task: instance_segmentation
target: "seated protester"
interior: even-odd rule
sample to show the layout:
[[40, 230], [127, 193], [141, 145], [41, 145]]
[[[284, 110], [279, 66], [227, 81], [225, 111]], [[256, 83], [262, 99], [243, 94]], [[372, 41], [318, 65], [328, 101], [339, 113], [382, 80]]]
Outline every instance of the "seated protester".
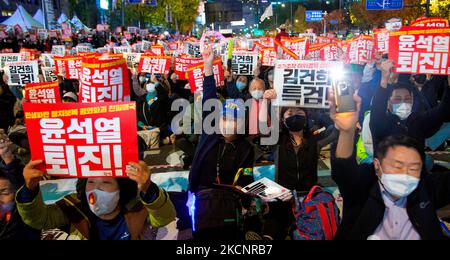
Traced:
[[393, 61], [384, 61], [381, 67], [382, 73], [381, 87], [377, 90], [372, 103], [370, 126], [373, 138], [374, 147], [378, 147], [378, 144], [388, 136], [402, 134], [416, 139], [421, 145], [425, 146], [425, 139], [435, 134], [442, 125], [450, 120], [450, 92], [447, 87], [442, 102], [437, 106], [430, 110], [420, 113], [413, 111], [414, 102], [410, 86], [403, 83], [398, 83], [388, 88], [388, 82], [391, 76], [391, 72], [394, 65]]
[[147, 94], [138, 99], [137, 106], [137, 118], [138, 122], [137, 126], [140, 131], [151, 131], [157, 134], [154, 136], [144, 138], [150, 148], [158, 148], [160, 140], [169, 137], [171, 134], [169, 127], [170, 122], [169, 117], [170, 110], [168, 93], [161, 83], [152, 81], [146, 83]]
[[132, 87], [134, 95], [136, 98], [136, 100], [139, 100], [141, 97], [146, 95], [147, 94], [147, 90], [145, 88], [146, 84], [150, 79], [151, 75], [146, 73], [138, 73], [132, 80]]
[[143, 162], [128, 164], [133, 167], [126, 171], [128, 178], [117, 179], [113, 178], [79, 179], [77, 185], [77, 194], [68, 196], [56, 204], [48, 206], [44, 205], [39, 187], [39, 181], [43, 178], [45, 173], [36, 168], [44, 161], [40, 160], [30, 162], [25, 168], [23, 174], [26, 184], [17, 192], [16, 201], [20, 214], [27, 225], [40, 230], [60, 229], [79, 239], [98, 240], [138, 240], [148, 238], [149, 226], [156, 228], [164, 226], [175, 220], [176, 213], [167, 193], [150, 180], [150, 172], [147, 165]]
[[61, 98], [63, 98], [64, 95], [69, 92], [78, 93], [77, 89], [75, 88], [74, 81], [69, 79], [64, 79], [60, 76], [58, 76], [59, 87], [60, 91]]
[[182, 128], [184, 122], [191, 122], [191, 132], [182, 134], [174, 137], [174, 143], [177, 148], [184, 152], [182, 159], [184, 169], [189, 169], [192, 164], [195, 155], [195, 151], [199, 140], [199, 135], [195, 133], [195, 125], [202, 125], [202, 109], [201, 105], [203, 96], [200, 94], [194, 96], [195, 99], [193, 103], [190, 104], [190, 110], [183, 114], [183, 119], [181, 123]]
[[72, 92], [68, 92], [64, 94], [62, 98], [62, 102], [65, 103], [78, 103], [78, 97], [76, 93]]
[[0, 133], [0, 240], [40, 240], [40, 231], [32, 229], [32, 228], [24, 224], [17, 210], [14, 199], [15, 197], [15, 192], [22, 186], [24, 182], [22, 173], [23, 165], [19, 159], [15, 158], [10, 147], [12, 146], [6, 135], [4, 133]]
[[185, 89], [186, 84], [188, 84], [188, 80], [179, 80], [178, 75], [174, 72], [172, 72], [169, 77], [168, 82], [169, 82], [172, 94], [176, 97], [173, 98], [182, 98], [188, 100], [191, 96], [191, 90], [189, 89]]
[[233, 75], [233, 73], [226, 70], [225, 72], [226, 86], [228, 97], [232, 99], [241, 99], [245, 101], [246, 100], [251, 99], [251, 95], [249, 93], [247, 89], [248, 87], [248, 78], [245, 76], [239, 76], [235, 81], [235, 75]]
[[[241, 135], [237, 134], [245, 124], [244, 120], [245, 112], [240, 110], [233, 101], [228, 101], [225, 105], [224, 113], [221, 117], [219, 124], [222, 134], [207, 134], [204, 128], [196, 151], [189, 177], [190, 191], [195, 194], [195, 212], [190, 214], [194, 220], [194, 240], [239, 240], [244, 237], [241, 233], [240, 222], [237, 212], [241, 212], [241, 206], [235, 193], [229, 189], [222, 188], [216, 185], [230, 185], [244, 187], [253, 181], [253, 170], [254, 152], [250, 143]], [[214, 54], [210, 46], [207, 46], [203, 54], [205, 65], [205, 73], [203, 99], [203, 103], [213, 99], [217, 99], [217, 91], [213, 71]], [[203, 112], [203, 121], [212, 112]]]
[[7, 131], [9, 127], [13, 125], [14, 123], [14, 107], [16, 102], [16, 98], [15, 97], [10, 90], [8, 86], [8, 85], [0, 83], [0, 129]]
[[[361, 240], [432, 240], [445, 239], [436, 211], [450, 203], [450, 173], [434, 174], [427, 174], [424, 170], [424, 160], [425, 156], [422, 144], [407, 136], [389, 136], [380, 143], [376, 150], [375, 160], [374, 164], [364, 164], [357, 166], [354, 148], [356, 127], [358, 120], [358, 112], [343, 115], [336, 113], [336, 104], [332, 93], [330, 101], [332, 116], [340, 133], [339, 139], [336, 150], [332, 155], [332, 177], [337, 184], [343, 198], [343, 219], [336, 235], [336, 239]], [[355, 97], [359, 111], [360, 105], [360, 99]]]

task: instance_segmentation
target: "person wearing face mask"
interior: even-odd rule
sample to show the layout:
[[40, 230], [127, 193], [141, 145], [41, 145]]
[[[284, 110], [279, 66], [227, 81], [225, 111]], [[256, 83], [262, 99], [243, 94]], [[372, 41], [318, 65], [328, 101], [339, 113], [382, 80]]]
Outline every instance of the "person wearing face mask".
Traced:
[[145, 87], [149, 77], [147, 77], [145, 73], [139, 73], [133, 78], [132, 83], [134, 95], [135, 95], [137, 100], [148, 93]]
[[239, 76], [235, 81], [235, 77], [232, 72], [226, 71], [225, 70], [225, 75], [227, 90], [227, 94], [229, 98], [234, 99], [241, 99], [245, 101], [252, 98], [253, 97], [249, 94], [247, 90], [248, 86], [248, 78], [245, 76]]
[[86, 240], [142, 240], [150, 238], [150, 225], [154, 228], [162, 227], [175, 220], [176, 212], [167, 192], [160, 188], [150, 180], [150, 171], [147, 165], [142, 161], [138, 163], [130, 162], [126, 172], [128, 178], [111, 178], [79, 179], [76, 186], [77, 194], [67, 196], [62, 200], [52, 205], [44, 205], [39, 186], [39, 182], [45, 174], [36, 168], [44, 161], [38, 160], [29, 163], [24, 169], [23, 174], [26, 184], [17, 192], [16, 201], [19, 212], [26, 224], [40, 230], [60, 229], [68, 233], [72, 238]]
[[159, 139], [170, 136], [169, 129], [170, 120], [169, 118], [170, 114], [169, 98], [168, 93], [164, 87], [158, 82], [150, 81], [145, 82], [145, 88], [148, 93], [140, 97], [137, 103], [137, 116], [138, 122], [137, 126], [139, 131], [152, 131], [152, 136], [156, 130], [157, 137], [143, 138], [149, 141], [148, 145], [153, 148], [157, 148], [159, 145]]
[[381, 85], [376, 91], [372, 104], [370, 123], [370, 127], [372, 134], [374, 147], [377, 147], [380, 142], [388, 136], [401, 134], [406, 135], [415, 139], [425, 146], [425, 139], [434, 135], [444, 123], [450, 121], [450, 91], [448, 85], [442, 99], [438, 106], [424, 112], [417, 112], [413, 111], [414, 102], [416, 102], [413, 98], [411, 86], [402, 82], [390, 86], [388, 82], [394, 66], [394, 62], [389, 60], [382, 63], [381, 67], [382, 75]]
[[[313, 186], [317, 184], [318, 178], [317, 171], [319, 156], [318, 143], [316, 139], [309, 130], [308, 123], [308, 115], [305, 109], [293, 107], [284, 107], [281, 111], [281, 131], [278, 145], [274, 146], [273, 150], [276, 172], [275, 181], [282, 186], [290, 190], [296, 191], [300, 195], [307, 193]], [[285, 240], [288, 235], [289, 230], [295, 219], [292, 213], [292, 204], [289, 197], [286, 201], [269, 202], [269, 213], [264, 216], [264, 224], [261, 231], [262, 236], [270, 240]]]
[[[355, 134], [357, 130], [358, 112], [342, 114], [336, 113], [336, 106], [333, 95], [330, 95], [331, 114], [337, 128], [340, 132], [339, 140], [332, 154], [332, 177], [337, 184], [344, 201], [342, 222], [336, 234], [336, 239], [343, 240], [434, 240], [445, 239], [436, 211], [450, 203], [450, 173], [434, 174], [428, 174], [423, 170], [425, 154], [421, 143], [407, 136], [402, 135], [390, 136], [380, 142], [376, 150], [374, 164], [357, 164], [354, 151]], [[358, 109], [360, 109], [360, 99], [355, 97]]]
[[23, 165], [20, 160], [13, 155], [12, 150], [12, 144], [4, 133], [0, 131], [0, 240], [40, 240], [40, 231], [33, 229], [25, 224], [24, 223], [18, 211], [14, 200], [16, 191], [23, 185], [24, 181], [23, 177], [21, 173], [23, 169]]
[[[208, 134], [204, 128], [198, 144], [189, 176], [190, 191], [196, 196], [195, 204], [196, 212], [190, 215], [194, 218], [194, 240], [243, 240], [240, 226], [241, 220], [237, 213], [242, 211], [241, 203], [236, 194], [229, 190], [223, 190], [217, 185], [226, 185], [238, 187], [244, 187], [253, 182], [254, 151], [252, 146], [240, 133], [245, 127], [245, 107], [240, 105], [234, 100], [227, 100], [223, 106], [223, 112], [220, 116], [219, 125], [220, 133]], [[218, 99], [216, 85], [213, 74], [214, 53], [209, 45], [203, 54], [205, 66], [205, 73], [203, 97], [203, 103], [213, 99]], [[203, 111], [203, 121], [213, 112]]]

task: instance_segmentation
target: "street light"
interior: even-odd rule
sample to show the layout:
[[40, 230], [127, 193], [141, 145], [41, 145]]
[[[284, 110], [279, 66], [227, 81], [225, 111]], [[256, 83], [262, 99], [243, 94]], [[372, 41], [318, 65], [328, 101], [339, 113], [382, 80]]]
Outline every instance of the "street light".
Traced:
[[286, 6], [283, 2], [282, 7], [284, 8]]

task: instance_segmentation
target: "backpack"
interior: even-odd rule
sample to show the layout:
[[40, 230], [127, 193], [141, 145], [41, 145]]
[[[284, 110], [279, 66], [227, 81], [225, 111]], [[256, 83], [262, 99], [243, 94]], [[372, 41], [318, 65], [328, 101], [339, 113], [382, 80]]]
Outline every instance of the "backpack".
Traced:
[[297, 203], [295, 204], [299, 205], [294, 208], [294, 215], [296, 220], [295, 224], [295, 228], [293, 232], [293, 240], [330, 240], [334, 239], [339, 223], [340, 223], [339, 210], [335, 202], [333, 195], [327, 192], [321, 186], [314, 186], [301, 204]]

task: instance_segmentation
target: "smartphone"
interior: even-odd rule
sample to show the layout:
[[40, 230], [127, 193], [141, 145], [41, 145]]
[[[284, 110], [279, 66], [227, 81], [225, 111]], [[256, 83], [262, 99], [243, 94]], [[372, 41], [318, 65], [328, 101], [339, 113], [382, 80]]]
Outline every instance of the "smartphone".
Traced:
[[339, 80], [333, 83], [334, 93], [335, 93], [336, 109], [338, 113], [352, 112], [356, 112], [356, 103], [353, 98], [354, 94], [355, 94], [355, 90], [351, 82], [347, 79], [342, 79], [344, 80]]

